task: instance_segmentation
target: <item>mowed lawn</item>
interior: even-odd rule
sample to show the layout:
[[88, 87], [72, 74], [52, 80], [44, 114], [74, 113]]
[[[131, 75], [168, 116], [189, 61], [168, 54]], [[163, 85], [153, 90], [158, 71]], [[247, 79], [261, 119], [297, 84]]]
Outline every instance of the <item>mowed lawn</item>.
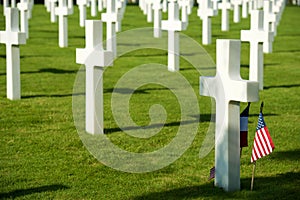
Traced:
[[[77, 73], [81, 66], [75, 62], [75, 49], [85, 47], [84, 28], [79, 28], [78, 7], [74, 7], [74, 15], [69, 16], [69, 48], [58, 48], [58, 23], [50, 23], [50, 17], [43, 5], [35, 5], [30, 23], [30, 37], [25, 45], [21, 45], [21, 75], [22, 99], [17, 101], [6, 100], [6, 90], [5, 45], [0, 44], [0, 199], [150, 199], [299, 199], [300, 179], [300, 102], [300, 7], [290, 6], [286, 7], [279, 25], [277, 35], [273, 44], [273, 53], [264, 55], [264, 90], [260, 92], [260, 102], [251, 103], [249, 122], [249, 147], [243, 149], [241, 160], [241, 191], [228, 193], [213, 186], [213, 181], [208, 181], [209, 170], [214, 164], [214, 149], [205, 158], [199, 158], [199, 152], [208, 130], [212, 105], [210, 98], [199, 96], [199, 73], [186, 61], [181, 59], [181, 73], [193, 87], [199, 101], [200, 117], [197, 134], [190, 148], [174, 163], [157, 171], [146, 173], [129, 173], [115, 170], [104, 165], [91, 155], [80, 139], [74, 124], [72, 109], [73, 88]], [[167, 125], [154, 138], [140, 139], [130, 137], [120, 130], [111, 111], [111, 99], [113, 88], [122, 75], [136, 66], [149, 63], [167, 63], [166, 51], [151, 49], [144, 49], [128, 53], [116, 59], [113, 66], [104, 72], [104, 119], [105, 131], [112, 142], [125, 150], [141, 153], [154, 151], [168, 144], [175, 136], [180, 124], [180, 106], [176, 101], [176, 96], [169, 90], [153, 84], [145, 85], [133, 94], [130, 103], [131, 118], [139, 125], [147, 125], [150, 121], [148, 114], [149, 107], [153, 104], [160, 104], [165, 107], [167, 114]], [[254, 191], [250, 191], [252, 168], [250, 161], [252, 145], [261, 101], [265, 102], [264, 113], [265, 119], [276, 147], [272, 154], [257, 161], [254, 187]], [[232, 23], [232, 12], [231, 17], [230, 31], [221, 33], [220, 14], [212, 19], [213, 44], [204, 47], [213, 60], [215, 60], [216, 39], [239, 39], [241, 29], [249, 29], [250, 22], [248, 17], [237, 24]], [[127, 6], [122, 25], [122, 31], [152, 26], [137, 6]], [[201, 39], [201, 22], [194, 7], [188, 28], [184, 33], [200, 43]], [[249, 45], [243, 42], [241, 56], [241, 76], [247, 80], [249, 71]], [[5, 23], [2, 5], [0, 8], [0, 29], [4, 31]], [[247, 103], [241, 103], [242, 110]], [[77, 96], [84, 96], [80, 92]]]

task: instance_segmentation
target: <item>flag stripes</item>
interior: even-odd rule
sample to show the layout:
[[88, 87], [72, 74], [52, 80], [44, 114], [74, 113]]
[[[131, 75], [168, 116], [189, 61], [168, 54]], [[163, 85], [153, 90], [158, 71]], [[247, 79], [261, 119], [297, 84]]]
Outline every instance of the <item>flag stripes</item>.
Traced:
[[210, 175], [208, 180], [210, 180], [214, 178], [215, 178], [215, 166], [211, 168], [210, 171]]
[[270, 134], [266, 125], [264, 121], [262, 113], [260, 113], [259, 118], [258, 124], [255, 135], [253, 147], [252, 151], [251, 162], [254, 162], [260, 158], [261, 158], [271, 153], [275, 147], [273, 142], [270, 136]]

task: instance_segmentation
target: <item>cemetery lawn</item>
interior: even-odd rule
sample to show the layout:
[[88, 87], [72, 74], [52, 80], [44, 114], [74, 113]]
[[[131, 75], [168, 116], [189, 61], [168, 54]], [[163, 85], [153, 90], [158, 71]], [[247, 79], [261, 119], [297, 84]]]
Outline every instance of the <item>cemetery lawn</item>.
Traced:
[[[6, 99], [5, 45], [0, 44], [0, 199], [148, 199], [298, 199], [300, 194], [300, 89], [300, 7], [287, 6], [283, 14], [273, 46], [273, 53], [264, 56], [264, 90], [260, 92], [260, 99], [265, 102], [264, 112], [265, 120], [275, 144], [275, 149], [272, 154], [257, 161], [254, 187], [254, 191], [250, 191], [252, 168], [250, 161], [252, 144], [258, 117], [260, 102], [251, 103], [249, 122], [249, 147], [243, 149], [241, 160], [241, 191], [227, 193], [220, 189], [213, 187], [213, 181], [208, 181], [209, 170], [214, 164], [214, 150], [204, 158], [199, 159], [199, 151], [210, 123], [211, 105], [210, 98], [199, 96], [199, 74], [187, 61], [181, 60], [181, 73], [188, 79], [197, 94], [201, 113], [198, 133], [190, 148], [174, 163], [158, 171], [138, 174], [117, 171], [104, 165], [91, 155], [80, 140], [74, 125], [72, 110], [72, 97], [74, 81], [80, 66], [75, 63], [75, 48], [84, 48], [84, 29], [79, 27], [78, 8], [74, 7], [74, 15], [69, 17], [69, 48], [58, 48], [58, 25], [50, 23], [50, 17], [43, 5], [34, 5], [33, 16], [29, 23], [30, 37], [26, 45], [21, 45], [21, 76], [22, 100], [12, 101]], [[113, 67], [104, 72], [104, 117], [105, 131], [112, 142], [129, 151], [138, 152], [150, 152], [169, 143], [175, 135], [180, 123], [179, 106], [171, 92], [154, 85], [145, 86], [133, 95], [130, 104], [132, 117], [138, 125], [147, 125], [149, 121], [148, 110], [150, 105], [158, 102], [165, 106], [168, 113], [167, 122], [173, 125], [165, 127], [153, 139], [145, 140], [132, 139], [119, 129], [113, 118], [110, 105], [112, 90], [120, 77], [133, 67], [145, 63], [153, 62], [166, 64], [166, 52], [149, 49], [141, 51], [132, 52], [117, 59]], [[213, 44], [204, 47], [215, 61], [215, 38], [239, 39], [241, 29], [249, 29], [249, 17], [238, 24], [232, 23], [232, 12], [229, 32], [221, 32], [220, 15], [212, 19]], [[123, 31], [141, 27], [148, 27], [153, 24], [146, 23], [146, 18], [137, 6], [128, 6], [122, 23]], [[188, 28], [184, 33], [200, 42], [201, 38], [201, 21], [196, 15], [196, 8], [193, 9]], [[243, 78], [248, 78], [249, 44], [242, 44], [241, 73]], [[2, 4], [0, 10], [0, 31], [5, 29]], [[242, 110], [247, 103], [241, 103]]]

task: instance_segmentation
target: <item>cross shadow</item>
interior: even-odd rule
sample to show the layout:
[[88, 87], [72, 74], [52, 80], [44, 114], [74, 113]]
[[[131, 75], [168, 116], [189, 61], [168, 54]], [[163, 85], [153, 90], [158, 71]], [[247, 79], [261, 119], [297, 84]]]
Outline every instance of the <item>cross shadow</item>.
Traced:
[[264, 86], [264, 90], [265, 89], [268, 90], [266, 89], [279, 88], [287, 88], [300, 87], [300, 84], [292, 84], [288, 85], [283, 85], [269, 86]]
[[135, 90], [131, 88], [107, 88], [102, 91], [105, 93], [113, 93], [113, 92], [121, 94], [134, 94], [132, 93], [141, 94], [147, 94], [151, 93], [148, 91], [161, 90], [170, 90], [167, 88], [153, 88], [137, 89]]
[[38, 98], [46, 97], [47, 98], [56, 98], [65, 97], [76, 96], [85, 95], [85, 93], [72, 93], [70, 94], [45, 94], [29, 95], [25, 95], [20, 98], [23, 99]]
[[272, 157], [275, 159], [284, 160], [300, 160], [300, 149], [293, 149], [295, 150], [283, 151], [275, 151], [272, 153]]
[[[264, 63], [264, 67], [271, 66], [280, 65], [280, 63]], [[249, 68], [249, 64], [241, 64], [240, 67], [243, 68]]]
[[[53, 68], [43, 68], [45, 69], [41, 69], [37, 71], [21, 71], [21, 74], [29, 74], [42, 73], [46, 73], [61, 74], [74, 74], [78, 72], [80, 70], [68, 70]], [[6, 73], [0, 73], [0, 76], [2, 76], [6, 75]]]
[[250, 191], [251, 178], [245, 178], [241, 179], [241, 192], [226, 192], [219, 188], [213, 187], [213, 182], [209, 182], [205, 184], [184, 187], [168, 190], [157, 192], [152, 192], [139, 196], [131, 198], [134, 200], [160, 199], [169, 200], [194, 199], [204, 199], [208, 198], [219, 199], [235, 199], [241, 197], [248, 199], [299, 199], [300, 192], [297, 183], [299, 184], [300, 172], [288, 172], [283, 174], [279, 174], [275, 176], [269, 177], [255, 177], [254, 186], [253, 191]]
[[300, 49], [295, 49], [293, 50], [279, 50], [275, 52], [277, 53], [296, 53], [300, 52]]
[[64, 190], [69, 189], [69, 187], [61, 184], [55, 184], [51, 185], [37, 187], [34, 187], [26, 189], [22, 189], [14, 190], [10, 192], [4, 193], [0, 193], [0, 199], [5, 199], [9, 198], [13, 199], [15, 198], [24, 196], [37, 193], [49, 192], [53, 192], [59, 190]]
[[125, 127], [119, 128], [121, 127], [109, 128], [104, 128], [104, 133], [107, 134], [112, 134], [112, 133], [125, 131], [143, 129], [149, 129], [161, 127], [168, 127], [184, 125], [195, 123], [199, 123], [205, 121], [211, 121], [211, 115], [209, 114], [202, 114], [200, 115], [200, 119], [199, 121], [199, 116], [194, 115], [190, 116], [196, 119], [183, 121], [169, 122], [164, 124], [160, 123], [152, 124], [148, 126], [140, 127], [142, 126], [131, 126]]

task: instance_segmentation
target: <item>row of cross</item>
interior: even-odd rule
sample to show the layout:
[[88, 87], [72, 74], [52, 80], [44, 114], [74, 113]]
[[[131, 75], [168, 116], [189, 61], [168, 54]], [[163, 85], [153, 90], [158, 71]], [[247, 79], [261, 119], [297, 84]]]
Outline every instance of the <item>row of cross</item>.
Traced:
[[[283, 0], [265, 0], [261, 6], [261, 0], [247, 0], [249, 8], [250, 2], [256, 2], [258, 9], [262, 6], [264, 10], [251, 9], [251, 30], [241, 30], [241, 40], [217, 40], [216, 77], [200, 77], [200, 94], [215, 98], [216, 104], [215, 167], [216, 165], [215, 185], [229, 191], [238, 190], [240, 186], [239, 127], [239, 101], [248, 102], [259, 101], [259, 89], [263, 89], [263, 48], [267, 53], [272, 51], [273, 34], [276, 34], [276, 28], [280, 20], [285, 5]], [[103, 84], [102, 75], [105, 66], [111, 66], [117, 55], [116, 36], [117, 23], [120, 23], [120, 16], [117, 11], [125, 10], [125, 2], [122, 8], [117, 8], [116, 4], [117, 0], [106, 0], [106, 13], [101, 14], [102, 20], [87, 20], [83, 23], [86, 27], [86, 48], [76, 50], [76, 62], [86, 66], [86, 131], [93, 134], [103, 134]], [[160, 37], [159, 29], [168, 31], [168, 70], [173, 72], [179, 70], [179, 31], [185, 30], [188, 26], [188, 16], [192, 0], [169, 0], [166, 8], [163, 1], [141, 0], [140, 5], [147, 17], [148, 21], [152, 21], [152, 14], [148, 14], [154, 9], [154, 36]], [[0, 32], [0, 43], [6, 43], [7, 69], [7, 95], [9, 99], [20, 99], [20, 60], [19, 45], [26, 43], [26, 32], [19, 32], [19, 12], [17, 8], [5, 8], [6, 30]], [[59, 0], [58, 5], [54, 10], [59, 19], [59, 46], [63, 47], [67, 46], [67, 16], [73, 12], [73, 1]], [[198, 14], [206, 26], [206, 34], [202, 35], [210, 37], [210, 18], [216, 14], [216, 9], [216, 3], [208, 0], [198, 1], [199, 5]], [[240, 76], [240, 49], [241, 41], [250, 42], [250, 80], [242, 80]], [[227, 0], [223, 0], [217, 7], [222, 10], [222, 30], [228, 30], [228, 11], [232, 4]], [[106, 49], [102, 47], [102, 21], [106, 22], [107, 28]], [[160, 9], [168, 9], [168, 20], [161, 20], [157, 23], [155, 19], [161, 15]], [[179, 13], [179, 7], [185, 7], [184, 11], [180, 20]], [[210, 43], [210, 39], [206, 38], [206, 43]], [[185, 2], [181, 6], [178, 2]]]

